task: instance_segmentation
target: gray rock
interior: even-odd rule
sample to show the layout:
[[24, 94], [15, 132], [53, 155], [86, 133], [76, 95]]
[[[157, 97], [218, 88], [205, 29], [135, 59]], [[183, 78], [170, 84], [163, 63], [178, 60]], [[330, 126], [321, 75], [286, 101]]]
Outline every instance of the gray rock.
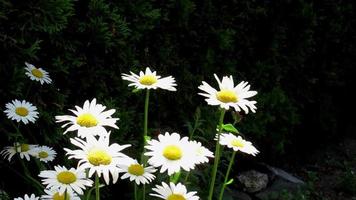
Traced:
[[248, 191], [246, 192], [251, 193], [257, 192], [265, 188], [267, 188], [266, 187], [268, 183], [268, 178], [267, 174], [262, 173], [254, 170], [249, 170], [251, 171], [248, 171], [241, 173], [238, 177], [239, 182], [243, 185], [244, 189], [244, 191]]
[[298, 184], [305, 184], [304, 181], [301, 180], [292, 175], [281, 169], [270, 166], [266, 166], [271, 172], [275, 176], [290, 182]]

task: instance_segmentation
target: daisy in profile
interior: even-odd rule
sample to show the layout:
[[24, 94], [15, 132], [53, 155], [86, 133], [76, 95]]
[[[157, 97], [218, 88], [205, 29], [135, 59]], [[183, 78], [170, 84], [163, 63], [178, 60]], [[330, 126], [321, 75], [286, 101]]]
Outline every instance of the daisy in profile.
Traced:
[[41, 200], [80, 200], [80, 199], [77, 194], [72, 192], [66, 191], [65, 193], [61, 194], [60, 194], [58, 190], [44, 190], [46, 194], [41, 196]]
[[179, 172], [182, 167], [185, 171], [189, 171], [195, 167], [196, 160], [196, 156], [193, 152], [196, 150], [192, 144], [188, 141], [188, 137], [181, 138], [178, 133], [174, 133], [170, 134], [166, 131], [165, 135], [160, 134], [158, 137], [158, 140], [152, 140], [148, 141], [148, 145], [144, 147], [149, 150], [143, 155], [149, 156], [148, 163], [155, 167], [161, 167], [160, 172], [162, 173], [168, 170], [168, 175], [171, 175], [176, 172]]
[[257, 101], [251, 101], [246, 99], [256, 95], [258, 93], [255, 91], [251, 91], [248, 82], [241, 81], [238, 85], [234, 85], [233, 77], [224, 76], [221, 82], [215, 73], [214, 76], [217, 81], [219, 86], [219, 90], [217, 90], [204, 81], [202, 83], [198, 88], [205, 93], [197, 93], [207, 98], [205, 99], [209, 105], [218, 105], [222, 108], [228, 110], [231, 106], [238, 112], [242, 110], [247, 114], [250, 109], [253, 113], [257, 109], [255, 105]]
[[57, 153], [53, 150], [53, 148], [46, 146], [39, 146], [35, 148], [34, 148], [32, 152], [32, 155], [37, 158], [41, 161], [45, 162], [46, 164], [49, 161], [53, 161], [56, 156]]
[[143, 165], [138, 163], [137, 160], [130, 158], [126, 159], [125, 158], [125, 162], [118, 164], [119, 169], [119, 173], [124, 173], [121, 177], [121, 179], [125, 179], [129, 177], [130, 181], [135, 181], [137, 185], [150, 183], [151, 181], [155, 179], [155, 175], [152, 174], [157, 170], [151, 166], [145, 167], [143, 167]]
[[22, 102], [16, 99], [11, 102], [12, 103], [7, 103], [6, 106], [6, 110], [4, 111], [9, 119], [14, 120], [18, 122], [22, 121], [25, 125], [26, 124], [30, 122], [34, 123], [37, 118], [38, 118], [38, 114], [36, 106], [34, 106], [30, 103], [24, 100]]
[[222, 133], [220, 136], [220, 138], [219, 143], [228, 147], [229, 148], [231, 148], [235, 151], [240, 151], [245, 153], [250, 154], [254, 156], [258, 154], [259, 152], [252, 144], [252, 143], [241, 138], [243, 137], [239, 136], [235, 136], [234, 134], [230, 133]]
[[119, 169], [117, 166], [119, 163], [128, 158], [129, 157], [124, 154], [120, 151], [132, 145], [120, 145], [116, 143], [109, 145], [109, 139], [110, 133], [108, 133], [104, 136], [100, 136], [97, 140], [94, 136], [88, 137], [84, 140], [78, 138], [70, 139], [71, 143], [81, 149], [71, 150], [66, 148], [64, 149], [67, 153], [69, 155], [69, 159], [73, 158], [76, 159], [80, 159], [78, 164], [80, 169], [89, 169], [89, 178], [96, 172], [100, 178], [102, 173], [107, 186], [110, 181], [109, 173], [113, 179], [113, 183], [117, 182], [119, 175]]
[[115, 111], [115, 109], [112, 109], [105, 111], [106, 107], [100, 104], [96, 103], [95, 97], [92, 101], [86, 100], [82, 108], [75, 106], [76, 110], [69, 109], [75, 116], [69, 115], [56, 116], [56, 122], [59, 123], [65, 122], [61, 128], [68, 127], [64, 133], [64, 134], [70, 131], [78, 131], [78, 136], [84, 138], [88, 136], [97, 135], [101, 135], [106, 133], [104, 126], [107, 126], [118, 129], [115, 123], [120, 118], [112, 118], [111, 116]]
[[13, 199], [16, 200], [39, 200], [39, 197], [37, 197], [33, 194], [32, 193], [29, 197], [26, 193], [24, 197], [25, 198], [20, 197], [16, 198]]
[[83, 194], [83, 190], [87, 187], [88, 187], [92, 186], [93, 182], [92, 180], [86, 178], [86, 176], [85, 172], [79, 169], [75, 169], [73, 168], [69, 169], [65, 168], [67, 167], [55, 166], [55, 170], [45, 170], [40, 172], [39, 177], [43, 178], [42, 182], [48, 189], [58, 191], [59, 195], [63, 195], [66, 190], [70, 195], [74, 191], [79, 194]]
[[176, 87], [175, 89], [176, 84], [175, 79], [171, 76], [161, 78], [161, 76], [156, 75], [156, 71], [152, 71], [147, 67], [145, 71], [146, 72], [140, 71], [139, 76], [134, 73], [130, 71], [130, 74], [127, 74], [123, 73], [122, 75], [122, 79], [125, 80], [132, 82], [128, 85], [130, 86], [134, 86], [138, 89], [155, 89], [159, 88], [171, 91], [176, 91]]
[[42, 84], [45, 83], [50, 84], [52, 81], [50, 77], [49, 78], [49, 73], [41, 68], [37, 68], [33, 65], [26, 62], [25, 63], [26, 67], [25, 68], [26, 72], [25, 74], [32, 80], [38, 81]]
[[20, 158], [22, 159], [26, 158], [25, 159], [29, 161], [30, 160], [30, 156], [32, 155], [35, 148], [39, 146], [37, 145], [33, 145], [22, 143], [23, 144], [17, 143], [15, 143], [14, 146], [8, 146], [3, 149], [0, 153], [5, 159], [8, 159], [8, 161], [11, 161], [12, 157], [17, 153], [19, 153]]
[[209, 162], [209, 158], [213, 158], [214, 157], [213, 152], [212, 152], [208, 149], [203, 146], [202, 145], [201, 143], [193, 140], [194, 141], [190, 141], [195, 150], [195, 158], [194, 160], [196, 164], [206, 163]]
[[191, 192], [187, 192], [187, 190], [185, 186], [180, 183], [179, 183], [175, 185], [174, 183], [170, 182], [170, 185], [166, 184], [167, 183], [162, 182], [162, 186], [160, 185], [156, 185], [152, 190], [156, 192], [157, 193], [150, 193], [151, 196], [153, 196], [166, 200], [199, 200], [199, 197], [194, 194], [198, 193], [195, 191]]

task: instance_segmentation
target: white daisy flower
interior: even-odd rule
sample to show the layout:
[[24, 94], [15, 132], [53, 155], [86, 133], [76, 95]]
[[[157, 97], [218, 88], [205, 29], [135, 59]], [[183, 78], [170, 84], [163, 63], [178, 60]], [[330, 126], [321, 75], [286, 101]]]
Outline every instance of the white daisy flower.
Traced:
[[137, 160], [130, 158], [126, 159], [125, 160], [125, 161], [117, 165], [120, 169], [119, 168], [119, 173], [123, 173], [125, 174], [121, 176], [121, 179], [125, 179], [129, 177], [130, 181], [135, 181], [137, 185], [150, 183], [151, 181], [155, 179], [155, 175], [151, 174], [157, 170], [155, 168], [151, 166], [145, 167], [144, 168], [142, 164], [139, 164]]
[[92, 186], [93, 182], [92, 180], [86, 178], [86, 175], [84, 171], [80, 169], [75, 169], [73, 168], [69, 169], [65, 168], [67, 167], [55, 166], [55, 170], [45, 170], [40, 172], [39, 177], [43, 178], [42, 183], [49, 189], [58, 191], [61, 196], [66, 191], [69, 193], [73, 193], [74, 191], [79, 194], [83, 194], [83, 190], [87, 187], [88, 187]]
[[7, 103], [6, 106], [6, 110], [4, 111], [9, 119], [14, 120], [18, 122], [22, 121], [25, 125], [26, 124], [31, 121], [33, 124], [38, 117], [38, 114], [36, 106], [34, 106], [30, 103], [24, 100], [22, 102], [16, 99], [11, 102], [12, 103]]
[[189, 170], [194, 169], [196, 161], [195, 162], [196, 157], [194, 153], [195, 150], [193, 145], [188, 141], [188, 137], [181, 138], [179, 134], [175, 133], [170, 134], [166, 131], [165, 135], [160, 134], [158, 137], [158, 140], [152, 140], [148, 141], [148, 145], [144, 147], [150, 151], [143, 154], [150, 157], [148, 163], [155, 167], [161, 167], [160, 172], [162, 173], [168, 170], [168, 175], [171, 175], [176, 172], [179, 172], [181, 167], [186, 171], [191, 171]]
[[162, 186], [158, 185], [157, 184], [155, 188], [151, 189], [157, 193], [150, 193], [151, 196], [159, 197], [159, 198], [167, 200], [199, 200], [199, 197], [194, 194], [198, 193], [195, 191], [189, 192], [188, 193], [186, 188], [183, 184], [179, 183], [176, 186], [174, 183], [170, 182], [170, 185], [166, 184], [167, 183], [162, 182]]
[[212, 152], [208, 149], [203, 146], [202, 145], [200, 142], [195, 141], [191, 141], [189, 142], [193, 145], [195, 152], [195, 156], [196, 156], [194, 160], [195, 160], [196, 164], [206, 163], [209, 162], [209, 158], [213, 158], [214, 157], [213, 152]]
[[21, 159], [27, 158], [26, 159], [26, 160], [30, 161], [30, 157], [33, 153], [33, 150], [39, 145], [35, 145], [15, 143], [14, 146], [8, 146], [3, 149], [0, 153], [6, 159], [7, 157], [8, 161], [11, 161], [12, 157], [17, 153], [19, 153]]
[[257, 109], [255, 105], [257, 101], [250, 101], [246, 99], [256, 95], [258, 93], [255, 91], [250, 91], [250, 85], [246, 82], [242, 81], [236, 86], [234, 86], [233, 76], [224, 76], [221, 82], [219, 79], [215, 73], [214, 76], [218, 83], [219, 87], [219, 91], [215, 89], [208, 84], [204, 80], [198, 88], [206, 93], [198, 93], [198, 94], [208, 98], [206, 100], [209, 105], [220, 105], [220, 107], [228, 110], [232, 106], [236, 111], [240, 112], [242, 108], [246, 114], [249, 112], [249, 108], [253, 113]]
[[32, 155], [37, 158], [41, 161], [48, 163], [46, 162], [50, 161], [53, 161], [56, 156], [57, 153], [53, 150], [53, 148], [46, 146], [40, 146], [35, 148], [34, 148], [32, 152]]
[[50, 84], [52, 81], [50, 77], [49, 78], [49, 73], [41, 68], [37, 68], [33, 65], [26, 62], [25, 63], [26, 67], [25, 68], [26, 72], [25, 74], [32, 80], [38, 81], [42, 84], [45, 83]]
[[96, 104], [96, 100], [95, 97], [92, 101], [86, 100], [82, 108], [75, 106], [76, 110], [69, 109], [75, 116], [68, 115], [56, 116], [56, 123], [67, 122], [61, 127], [63, 128], [69, 126], [64, 133], [64, 134], [69, 131], [73, 131], [78, 130], [78, 136], [83, 138], [92, 135], [101, 135], [106, 133], [104, 126], [107, 126], [118, 129], [115, 123], [120, 118], [112, 118], [111, 116], [115, 111], [115, 109], [111, 109], [106, 111], [103, 111], [107, 108], [101, 104]]
[[171, 76], [161, 78], [161, 76], [156, 75], [156, 71], [152, 71], [147, 67], [144, 73], [142, 70], [139, 75], [137, 75], [130, 71], [131, 75], [123, 73], [122, 75], [122, 79], [133, 82], [129, 84], [129, 86], [133, 86], [137, 88], [138, 89], [155, 89], [159, 88], [171, 91], [176, 91], [175, 85], [176, 86], [177, 84], [175, 83], [175, 79]]
[[219, 143], [233, 149], [235, 151], [241, 151], [245, 153], [250, 154], [254, 156], [258, 154], [259, 152], [252, 144], [252, 143], [241, 138], [243, 137], [239, 136], [235, 136], [234, 134], [230, 133], [223, 133], [220, 135], [220, 139]]
[[29, 197], [26, 193], [24, 197], [25, 198], [20, 197], [16, 198], [13, 199], [16, 200], [39, 200], [39, 197], [37, 197], [33, 194], [32, 193]]
[[41, 200], [65, 200], [63, 199], [70, 200], [80, 200], [80, 199], [77, 194], [72, 192], [66, 191], [65, 193], [61, 194], [60, 194], [58, 190], [44, 190], [46, 194], [41, 196]]
[[113, 183], [117, 182], [119, 175], [119, 168], [116, 166], [124, 159], [129, 158], [124, 154], [120, 151], [132, 145], [120, 145], [116, 143], [109, 145], [109, 139], [110, 133], [107, 133], [106, 136], [100, 136], [97, 140], [94, 136], [90, 137], [87, 137], [85, 141], [78, 138], [70, 139], [71, 143], [81, 149], [76, 150], [64, 149], [67, 153], [69, 155], [69, 159], [74, 158], [79, 160], [79, 168], [84, 169], [89, 169], [89, 178], [96, 172], [100, 178], [101, 174], [102, 174], [107, 185], [110, 182], [109, 173], [111, 174], [113, 179]]

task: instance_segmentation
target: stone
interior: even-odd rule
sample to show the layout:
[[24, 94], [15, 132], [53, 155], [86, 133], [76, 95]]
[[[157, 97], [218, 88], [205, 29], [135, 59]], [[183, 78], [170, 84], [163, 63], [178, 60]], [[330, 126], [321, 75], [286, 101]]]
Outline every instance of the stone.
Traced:
[[266, 187], [268, 183], [268, 175], [257, 171], [255, 170], [249, 170], [251, 171], [242, 172], [238, 177], [239, 182], [242, 184], [244, 191], [249, 192], [247, 193], [252, 193], [260, 191]]

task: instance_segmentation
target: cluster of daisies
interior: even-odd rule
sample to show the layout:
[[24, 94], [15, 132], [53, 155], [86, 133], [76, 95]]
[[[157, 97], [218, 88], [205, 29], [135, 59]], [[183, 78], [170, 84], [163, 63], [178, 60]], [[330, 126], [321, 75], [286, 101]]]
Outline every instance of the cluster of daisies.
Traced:
[[[77, 169], [58, 165], [51, 170], [43, 170], [39, 174], [45, 189], [41, 199], [68, 200], [79, 200], [87, 188], [92, 187], [102, 178], [107, 185], [111, 183], [115, 184], [119, 178], [126, 179], [138, 185], [150, 184], [156, 177], [155, 173], [166, 174], [171, 176], [182, 171], [188, 172], [194, 169], [196, 165], [210, 162], [208, 158], [214, 158], [214, 154], [199, 142], [188, 138], [175, 132], [160, 134], [157, 139], [150, 139], [145, 141], [143, 155], [146, 159], [139, 161], [126, 155], [123, 151], [132, 145], [114, 143], [110, 142], [111, 131], [107, 128], [118, 129], [117, 122], [120, 118], [114, 118], [115, 109], [106, 110], [106, 106], [97, 103], [95, 98], [90, 101], [86, 100], [82, 107], [77, 106], [73, 109], [69, 109], [72, 115], [63, 115], [55, 117], [57, 123], [62, 123], [62, 128], [66, 128], [63, 133], [76, 132], [75, 136], [69, 139], [75, 149], [63, 148], [69, 159], [74, 159], [78, 161]], [[231, 107], [237, 111], [256, 112], [256, 101], [250, 101], [249, 98], [258, 93], [250, 90], [250, 85], [246, 82], [242, 82], [235, 86], [232, 77], [223, 76], [222, 81], [214, 74], [219, 86], [218, 90], [203, 81], [199, 89], [205, 93], [198, 93], [205, 97], [208, 104], [219, 106], [227, 111]], [[175, 92], [177, 84], [172, 76], [162, 78], [148, 68], [143, 72], [142, 70], [138, 75], [132, 72], [122, 75], [122, 79], [132, 82], [128, 85], [140, 89], [162, 89]], [[20, 158], [25, 158], [29, 160], [33, 156], [45, 162], [54, 160], [56, 153], [51, 147], [16, 143], [12, 146], [5, 147], [1, 154], [10, 161], [15, 154], [19, 154]], [[181, 183], [171, 182], [167, 183], [163, 182], [153, 188], [149, 195], [168, 200], [195, 200], [199, 199], [195, 191], [188, 192], [186, 187]], [[37, 108], [30, 103], [25, 101], [14, 100], [6, 105], [5, 112], [8, 118], [25, 124], [35, 121], [38, 116]], [[255, 155], [259, 152], [250, 142], [245, 140], [240, 136], [228, 133], [218, 133], [216, 139], [218, 143], [231, 149], [249, 154]], [[44, 83], [51, 83], [48, 73], [42, 69], [26, 63], [26, 74], [32, 79]], [[38, 200], [39, 198], [32, 194], [23, 198], [15, 198], [15, 200]], [[95, 177], [95, 182], [91, 179]]]

